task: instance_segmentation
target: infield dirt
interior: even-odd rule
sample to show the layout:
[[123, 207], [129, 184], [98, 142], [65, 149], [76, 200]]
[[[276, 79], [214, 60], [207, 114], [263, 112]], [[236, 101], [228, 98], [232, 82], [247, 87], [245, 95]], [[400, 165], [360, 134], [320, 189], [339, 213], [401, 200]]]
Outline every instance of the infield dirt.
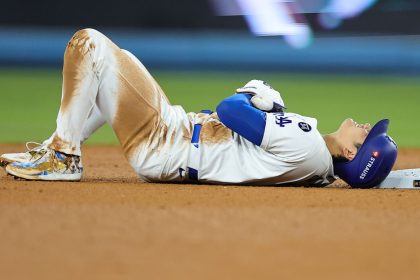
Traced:
[[[0, 279], [300, 279], [418, 279], [420, 272], [420, 190], [363, 190], [343, 188], [297, 188], [155, 184], [142, 183], [136, 176], [116, 146], [89, 146], [84, 148], [85, 175], [83, 181], [78, 183], [17, 181], [1, 172], [0, 181]], [[401, 149], [395, 169], [420, 167], [420, 150]], [[0, 153], [23, 151], [24, 145], [0, 145]]]

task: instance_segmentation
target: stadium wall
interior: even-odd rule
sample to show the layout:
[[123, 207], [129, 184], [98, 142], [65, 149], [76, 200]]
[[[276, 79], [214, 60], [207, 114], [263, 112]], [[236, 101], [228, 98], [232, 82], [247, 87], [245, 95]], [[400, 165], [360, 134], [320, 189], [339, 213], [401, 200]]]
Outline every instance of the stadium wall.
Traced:
[[[324, 37], [314, 38], [314, 43], [307, 49], [292, 49], [285, 44], [280, 37], [255, 37], [247, 33], [211, 31], [189, 32], [175, 30], [162, 32], [147, 30], [137, 30], [125, 31], [114, 29], [100, 30], [107, 35], [122, 48], [129, 50], [137, 56], [149, 67], [169, 69], [266, 70], [287, 71], [360, 72], [402, 74], [420, 74], [420, 36], [411, 35], [399, 36], [366, 36]], [[0, 28], [0, 66], [46, 66], [61, 67], [64, 49], [69, 39], [76, 30], [68, 29], [56, 29]]]

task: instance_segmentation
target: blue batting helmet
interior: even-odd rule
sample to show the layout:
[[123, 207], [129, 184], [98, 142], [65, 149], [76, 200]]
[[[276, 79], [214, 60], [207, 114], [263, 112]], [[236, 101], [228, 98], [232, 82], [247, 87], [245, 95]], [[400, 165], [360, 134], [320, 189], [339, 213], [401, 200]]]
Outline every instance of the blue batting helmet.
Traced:
[[338, 162], [334, 163], [334, 170], [336, 175], [337, 175], [352, 187], [361, 188], [367, 188], [379, 185], [389, 174], [395, 162], [397, 155], [397, 145], [391, 137], [387, 135], [389, 120], [387, 119], [383, 119], [374, 125], [353, 160], [344, 162]]

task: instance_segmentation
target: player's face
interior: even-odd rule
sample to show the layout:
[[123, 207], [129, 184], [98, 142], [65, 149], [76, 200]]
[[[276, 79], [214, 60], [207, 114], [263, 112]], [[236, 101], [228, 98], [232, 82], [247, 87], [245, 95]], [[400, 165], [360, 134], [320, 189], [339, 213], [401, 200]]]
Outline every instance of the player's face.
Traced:
[[371, 127], [369, 123], [362, 124], [356, 123], [353, 119], [349, 118], [343, 121], [339, 129], [340, 133], [342, 136], [343, 143], [345, 151], [343, 151], [345, 157], [349, 159], [353, 159], [356, 153], [358, 148], [362, 145], [370, 131]]

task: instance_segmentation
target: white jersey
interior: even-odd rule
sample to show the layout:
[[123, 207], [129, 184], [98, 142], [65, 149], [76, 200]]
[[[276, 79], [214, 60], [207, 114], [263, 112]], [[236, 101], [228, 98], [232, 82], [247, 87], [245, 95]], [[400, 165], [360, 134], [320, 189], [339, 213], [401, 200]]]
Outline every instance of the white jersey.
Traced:
[[[333, 177], [333, 166], [331, 156], [322, 137], [317, 129], [317, 120], [291, 113], [267, 113], [265, 130], [261, 146], [256, 145], [224, 126], [220, 121], [215, 113], [211, 115], [191, 113], [186, 114], [181, 106], [163, 106], [162, 113], [166, 126], [155, 136], [160, 135], [159, 140], [153, 141], [146, 147], [140, 147], [136, 170], [139, 175], [147, 181], [183, 181], [188, 180], [188, 168], [191, 164], [191, 137], [197, 118], [201, 119], [202, 126], [200, 135], [199, 152], [194, 159], [197, 163], [198, 181], [204, 183], [271, 185], [276, 184], [323, 185], [328, 184]], [[173, 134], [170, 138], [162, 134]]]
[[[211, 183], [243, 183], [268, 185], [275, 184], [286, 184], [297, 183], [301, 185], [324, 185], [330, 183], [333, 177], [333, 169], [332, 158], [322, 137], [317, 129], [317, 119], [305, 117], [292, 113], [267, 113], [265, 130], [261, 146], [257, 146], [236, 133], [232, 133], [231, 140], [217, 143], [206, 143], [205, 135], [203, 135], [203, 143], [200, 147], [199, 181]], [[219, 120], [209, 120], [215, 122]]]

